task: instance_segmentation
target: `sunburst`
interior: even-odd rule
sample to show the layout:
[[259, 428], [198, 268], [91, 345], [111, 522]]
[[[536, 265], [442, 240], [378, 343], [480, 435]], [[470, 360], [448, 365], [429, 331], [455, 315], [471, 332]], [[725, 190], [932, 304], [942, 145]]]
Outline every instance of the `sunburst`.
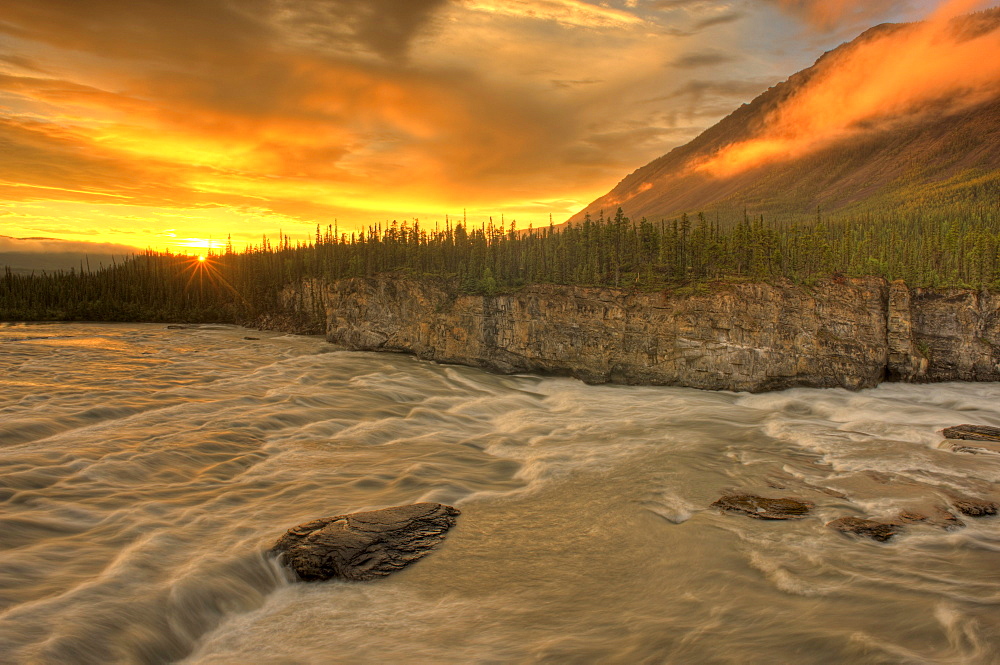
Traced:
[[222, 274], [217, 263], [217, 256], [210, 254], [206, 255], [202, 254], [189, 257], [185, 260], [186, 264], [183, 270], [189, 274], [184, 290], [190, 289], [197, 278], [199, 292], [203, 291], [206, 280], [209, 285], [217, 289], [221, 288], [227, 290], [238, 298], [244, 303], [249, 304], [243, 296]]

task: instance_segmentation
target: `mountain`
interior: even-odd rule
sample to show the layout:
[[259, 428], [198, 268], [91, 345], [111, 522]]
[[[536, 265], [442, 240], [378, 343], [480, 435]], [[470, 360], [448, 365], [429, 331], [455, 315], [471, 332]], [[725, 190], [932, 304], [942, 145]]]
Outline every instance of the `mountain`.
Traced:
[[119, 244], [63, 240], [41, 237], [32, 237], [18, 238], [0, 234], [0, 276], [8, 270], [13, 273], [24, 274], [91, 268], [95, 270], [102, 266], [109, 266], [139, 252], [137, 248]]
[[[837, 211], [962, 207], [997, 206], [1000, 196], [1000, 83], [979, 72], [974, 89], [956, 84], [936, 97], [926, 92], [917, 102], [892, 114], [853, 123], [836, 137], [800, 154], [777, 155], [754, 166], [719, 174], [700, 167], [735, 145], [776, 134], [775, 119], [807, 92], [814, 95], [850, 62], [857, 66], [857, 56], [899, 41], [903, 50], [916, 24], [882, 24], [820, 57], [815, 64], [764, 92], [685, 145], [679, 147], [628, 175], [613, 189], [570, 218], [570, 222], [582, 221], [586, 216], [613, 215], [619, 206], [629, 218], [665, 219], [701, 212], [724, 221], [741, 218], [745, 212], [775, 221], [789, 221]], [[1000, 36], [1000, 8], [949, 21], [949, 34], [958, 46], [985, 35], [991, 48]], [[967, 69], [955, 68], [954, 79], [960, 83]], [[983, 52], [981, 58], [1000, 57], [1000, 53]], [[841, 100], [833, 99], [830, 105], [834, 114]], [[856, 100], [842, 99], [848, 106]]]

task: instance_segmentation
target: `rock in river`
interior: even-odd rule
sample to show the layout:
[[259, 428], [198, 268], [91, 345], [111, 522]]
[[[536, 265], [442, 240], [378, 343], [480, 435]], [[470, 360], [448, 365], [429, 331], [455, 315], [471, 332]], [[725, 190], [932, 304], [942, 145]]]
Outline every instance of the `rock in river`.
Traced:
[[947, 428], [941, 431], [947, 439], [953, 439], [1000, 442], [1000, 428], [995, 427], [965, 424]]
[[453, 526], [460, 511], [453, 507], [435, 503], [418, 503], [408, 505], [322, 518], [292, 528], [279, 539], [271, 550], [293, 569], [303, 581], [316, 581], [337, 578], [360, 581], [387, 575], [406, 566], [424, 556], [443, 540], [446, 532]]
[[920, 524], [942, 528], [949, 530], [960, 528], [965, 526], [964, 522], [948, 511], [940, 507], [936, 507], [930, 511], [930, 515], [918, 512], [907, 510], [901, 511], [898, 516], [898, 522], [904, 524]]
[[814, 506], [810, 503], [788, 498], [772, 499], [751, 495], [724, 495], [710, 506], [730, 512], [740, 513], [757, 519], [780, 520], [804, 518]]
[[965, 515], [972, 517], [980, 517], [996, 515], [1000, 506], [994, 502], [980, 499], [970, 498], [956, 500], [954, 503], [955, 508]]
[[978, 454], [991, 454], [995, 455], [1000, 454], [1000, 441], [974, 440], [958, 440], [950, 439], [942, 442], [937, 447], [957, 453]]
[[900, 531], [901, 527], [897, 524], [887, 523], [853, 517], [844, 517], [828, 522], [827, 526], [839, 531], [868, 537], [880, 542], [884, 542], [888, 540]]
[[947, 440], [941, 443], [939, 447], [960, 453], [969, 453], [976, 454], [985, 453], [1000, 454], [1000, 428], [994, 427], [965, 424], [944, 429], [942, 432]]

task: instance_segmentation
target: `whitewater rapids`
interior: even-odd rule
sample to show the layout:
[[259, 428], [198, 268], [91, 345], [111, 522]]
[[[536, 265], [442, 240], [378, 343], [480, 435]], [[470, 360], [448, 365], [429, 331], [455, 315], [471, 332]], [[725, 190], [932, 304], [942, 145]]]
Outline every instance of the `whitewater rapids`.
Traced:
[[[999, 499], [1000, 455], [959, 454], [937, 448], [942, 427], [963, 423], [1000, 426], [1000, 384], [885, 385], [868, 391], [798, 389], [759, 395], [657, 387], [589, 386], [571, 379], [493, 375], [476, 369], [432, 364], [405, 356], [338, 351], [320, 339], [209, 325], [176, 330], [153, 324], [17, 324], [0, 326], [0, 663], [103, 663], [733, 663], [917, 663], [992, 664], [1000, 659], [1000, 518], [966, 519], [967, 527], [953, 532], [917, 524], [885, 545], [846, 536], [823, 526], [840, 515], [890, 519], [901, 510], [930, 510], [957, 495]], [[400, 573], [373, 583], [296, 583], [264, 552], [286, 528], [317, 517], [420, 501], [456, 504], [463, 512], [440, 549]], [[731, 490], [815, 502], [814, 515], [800, 521], [768, 522], [718, 513], [708, 505]]]

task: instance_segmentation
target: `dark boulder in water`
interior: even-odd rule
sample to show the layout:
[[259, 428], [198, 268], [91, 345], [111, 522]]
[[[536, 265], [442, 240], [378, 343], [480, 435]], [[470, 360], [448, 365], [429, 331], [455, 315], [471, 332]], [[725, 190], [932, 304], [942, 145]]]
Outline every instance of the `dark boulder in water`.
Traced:
[[827, 526], [838, 531], [864, 536], [880, 542], [886, 542], [901, 530], [900, 524], [886, 523], [854, 517], [842, 517], [827, 523]]
[[942, 431], [945, 437], [949, 439], [954, 439], [980, 441], [1000, 442], [1000, 428], [996, 427], [965, 424], [943, 429]]
[[972, 517], [976, 517], [993, 516], [997, 514], [999, 506], [995, 502], [979, 499], [971, 498], [955, 500], [954, 505], [957, 510], [963, 514]]
[[758, 519], [775, 520], [797, 519], [807, 516], [813, 506], [811, 503], [789, 498], [767, 498], [751, 495], [724, 495], [718, 500], [711, 504], [711, 506], [727, 511], [741, 514]]
[[293, 569], [302, 581], [317, 581], [335, 578], [358, 581], [369, 580], [395, 572], [423, 557], [442, 541], [460, 513], [456, 508], [436, 503], [418, 503], [378, 510], [321, 518], [292, 528], [279, 539], [271, 550]]

